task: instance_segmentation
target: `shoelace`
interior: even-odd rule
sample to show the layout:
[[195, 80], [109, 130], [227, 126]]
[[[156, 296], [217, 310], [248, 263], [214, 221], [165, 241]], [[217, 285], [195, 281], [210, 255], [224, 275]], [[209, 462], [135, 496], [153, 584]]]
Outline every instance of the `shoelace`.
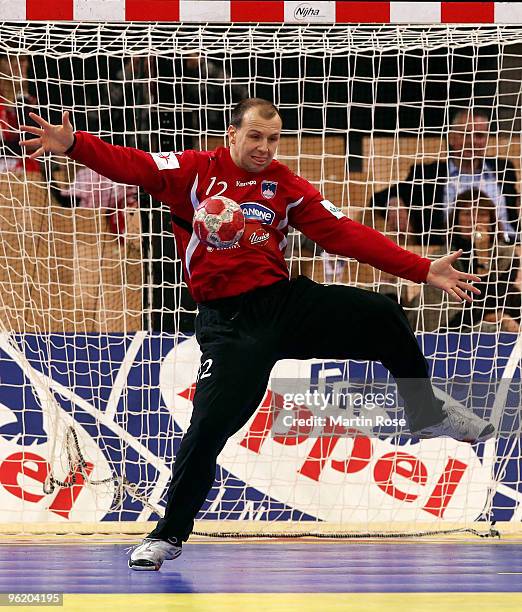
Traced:
[[131, 546], [124, 549], [125, 554], [128, 555], [132, 554], [133, 551], [139, 547], [144, 545], [145, 543], [146, 545], [146, 550], [150, 544], [151, 544], [153, 540], [145, 538], [140, 544], [134, 545]]
[[466, 412], [459, 407], [455, 405], [448, 413], [448, 421], [456, 428], [460, 429], [465, 428], [469, 429], [471, 425], [471, 427], [475, 428], [482, 424], [479, 418], [471, 412], [466, 411]]

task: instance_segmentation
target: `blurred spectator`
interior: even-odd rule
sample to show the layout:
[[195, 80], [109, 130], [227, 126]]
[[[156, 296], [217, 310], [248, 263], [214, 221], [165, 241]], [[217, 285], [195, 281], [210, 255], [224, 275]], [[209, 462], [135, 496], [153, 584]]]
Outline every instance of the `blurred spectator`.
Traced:
[[[481, 295], [474, 298], [473, 303], [458, 304], [456, 301], [449, 304], [441, 302], [441, 294], [428, 286], [423, 286], [421, 294], [405, 305], [416, 310], [407, 310], [408, 318], [414, 330], [427, 332], [436, 330], [447, 331], [470, 328], [476, 331], [493, 331], [500, 328], [504, 331], [519, 332], [522, 300], [520, 291], [514, 284], [520, 264], [517, 248], [506, 240], [497, 216], [497, 207], [486, 193], [473, 189], [461, 194], [456, 203], [452, 214], [453, 226], [450, 232], [452, 250], [463, 249], [464, 255], [454, 264], [457, 269], [479, 275], [483, 281], [474, 285], [481, 290]], [[436, 257], [447, 252], [446, 247], [439, 247], [431, 256]]]
[[186, 56], [184, 73], [185, 79], [185, 89], [187, 101], [194, 109], [192, 113], [192, 129], [197, 132], [209, 131], [221, 137], [227, 126], [227, 120], [230, 106], [242, 99], [248, 97], [248, 90], [246, 86], [234, 82], [217, 61], [195, 52]]
[[[338, 283], [342, 283], [345, 272], [349, 267], [349, 263], [346, 258], [342, 258], [336, 255], [332, 255], [327, 252], [320, 246], [304, 235], [300, 233], [293, 239], [289, 239], [285, 255], [292, 277], [303, 274], [327, 284]], [[315, 258], [320, 258], [323, 265], [323, 272], [322, 276], [318, 275], [314, 263]], [[292, 258], [295, 262], [300, 259], [304, 264], [303, 266], [292, 262]]]
[[[110, 125], [111, 143], [122, 144], [126, 146], [141, 147], [147, 150], [153, 150], [154, 143], [151, 143], [150, 116], [150, 76], [149, 61], [148, 57], [134, 56], [130, 58], [109, 58], [107, 65], [102, 65], [101, 59], [90, 65], [92, 83], [86, 86], [85, 91], [87, 114], [87, 130], [101, 132], [104, 126]], [[104, 76], [100, 83], [96, 79], [96, 74]]]
[[337, 256], [330, 254], [323, 250], [321, 256], [323, 261], [324, 277], [324, 283], [330, 283], [341, 282], [343, 273], [348, 267], [348, 261]]
[[74, 182], [66, 189], [61, 190], [60, 194], [57, 198], [63, 206], [77, 206], [87, 208], [99, 208], [107, 211], [110, 230], [119, 237], [120, 241], [124, 241], [126, 230], [126, 209], [136, 209], [138, 205], [136, 187], [131, 187], [118, 184], [102, 176], [89, 168], [82, 167], [77, 170]]
[[0, 172], [12, 171], [17, 172], [23, 172], [25, 167], [26, 172], [40, 172], [40, 162], [23, 156], [19, 142], [20, 138], [19, 125], [26, 122], [25, 118], [35, 101], [27, 94], [27, 82], [28, 60], [26, 56], [19, 56], [0, 54]]
[[448, 223], [452, 216], [456, 201], [460, 194], [471, 189], [480, 189], [495, 204], [499, 226], [505, 240], [513, 242], [520, 230], [520, 198], [516, 188], [517, 179], [513, 164], [507, 159], [485, 156], [489, 130], [489, 119], [486, 111], [478, 109], [457, 110], [452, 119], [448, 135], [448, 159], [412, 166], [406, 180], [375, 194], [371, 202], [387, 219], [386, 232], [406, 234], [412, 232], [417, 243], [432, 244], [446, 244]]

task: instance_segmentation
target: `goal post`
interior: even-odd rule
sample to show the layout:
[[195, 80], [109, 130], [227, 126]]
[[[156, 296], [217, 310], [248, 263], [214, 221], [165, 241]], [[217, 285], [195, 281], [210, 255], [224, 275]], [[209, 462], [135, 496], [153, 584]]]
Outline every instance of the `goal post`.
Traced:
[[[0, 383], [0, 522], [8, 532], [140, 532], [163, 511], [173, 461], [189, 419], [200, 354], [191, 331], [195, 307], [188, 297], [171, 231], [168, 210], [139, 190], [114, 184], [64, 157], [45, 158], [32, 166], [20, 155], [18, 127], [32, 108], [53, 122], [69, 109], [75, 128], [89, 131], [110, 142], [155, 151], [222, 147], [231, 105], [247, 95], [271, 99], [280, 108], [284, 125], [277, 159], [308, 180], [348, 216], [383, 231], [400, 244], [431, 258], [455, 245], [456, 224], [441, 232], [422, 221], [428, 202], [422, 184], [437, 184], [437, 173], [424, 177], [422, 166], [440, 169], [448, 161], [448, 133], [453, 129], [465, 137], [470, 110], [488, 113], [484, 150], [472, 152], [494, 162], [482, 191], [506, 210], [515, 235], [521, 166], [520, 129], [522, 27], [505, 25], [333, 25], [126, 23], [4, 23], [0, 35]], [[244, 428], [229, 441], [218, 461], [216, 481], [198, 517], [197, 531], [246, 534], [333, 533], [344, 536], [443, 533], [462, 528], [484, 530], [495, 520], [513, 531], [522, 518], [520, 418], [519, 247], [497, 232], [487, 246], [488, 266], [503, 265], [489, 281], [498, 289], [496, 307], [478, 299], [472, 324], [454, 323], [460, 307], [422, 287], [396, 279], [353, 260], [331, 256], [292, 229], [286, 254], [291, 275], [305, 274], [320, 282], [341, 283], [385, 293], [402, 303], [432, 368], [440, 398], [452, 398], [496, 423], [499, 437], [474, 447], [447, 439], [416, 441], [397, 439], [363, 424], [334, 436], [314, 427], [301, 437], [286, 437], [275, 430], [281, 381], [292, 381], [298, 389], [358, 389], [369, 378], [391, 386], [385, 370], [377, 364], [320, 360], [278, 363], [261, 407]], [[407, 222], [403, 232], [392, 218], [399, 182], [422, 195], [401, 211]], [[401, 408], [370, 407], [384, 417], [403, 417]], [[509, 319], [485, 317], [490, 310], [510, 313]], [[363, 408], [351, 405], [347, 413], [357, 418]], [[389, 188], [388, 200], [377, 197]]]

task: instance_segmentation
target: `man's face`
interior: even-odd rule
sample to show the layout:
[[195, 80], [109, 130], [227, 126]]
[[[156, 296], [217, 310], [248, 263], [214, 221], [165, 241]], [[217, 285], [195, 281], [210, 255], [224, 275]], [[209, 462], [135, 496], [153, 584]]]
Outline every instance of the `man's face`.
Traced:
[[199, 70], [200, 64], [200, 59], [198, 54], [192, 54], [186, 57], [186, 65], [189, 70], [195, 72]]
[[467, 206], [459, 210], [456, 226], [457, 230], [462, 236], [470, 237], [473, 232], [480, 228], [488, 233], [494, 232], [494, 227], [491, 222], [491, 218], [490, 213], [487, 209]]
[[454, 156], [466, 159], [481, 159], [485, 157], [487, 143], [489, 130], [489, 123], [486, 117], [469, 115], [466, 112], [456, 116], [454, 123], [451, 127], [448, 139], [449, 147]]
[[7, 56], [0, 56], [0, 78], [10, 77], [13, 73], [11, 64]]
[[26, 79], [28, 69], [29, 61], [27, 56], [22, 55], [17, 58], [13, 56], [1, 55], [0, 58], [0, 78], [22, 77]]
[[282, 123], [280, 117], [276, 114], [272, 119], [265, 119], [259, 113], [259, 108], [254, 107], [248, 110], [243, 117], [241, 127], [228, 126], [228, 134], [232, 159], [239, 167], [249, 172], [259, 173], [267, 168], [275, 155], [280, 138]]

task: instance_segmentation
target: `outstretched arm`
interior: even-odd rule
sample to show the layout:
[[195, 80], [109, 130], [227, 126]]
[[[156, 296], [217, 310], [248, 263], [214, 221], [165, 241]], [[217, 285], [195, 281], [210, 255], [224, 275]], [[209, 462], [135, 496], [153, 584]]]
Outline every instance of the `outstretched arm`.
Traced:
[[[180, 171], [174, 176], [166, 176], [170, 173], [161, 170], [180, 169], [180, 164], [174, 153], [162, 154], [151, 154], [134, 148], [112, 145], [90, 134], [81, 131], [75, 133], [69, 119], [69, 113], [64, 111], [61, 125], [53, 125], [35, 113], [29, 114], [38, 126], [21, 126], [21, 128], [36, 137], [23, 140], [19, 144], [33, 151], [29, 157], [35, 158], [45, 153], [66, 155], [115, 182], [139, 186], [159, 200], [169, 203], [176, 186], [180, 188]], [[163, 156], [169, 159], [164, 161]]]
[[[396, 276], [416, 282], [425, 282], [441, 289], [458, 300], [472, 301], [472, 296], [465, 291], [480, 295], [480, 290], [472, 286], [468, 281], [480, 281], [479, 277], [456, 270], [452, 265], [462, 253], [458, 252], [441, 258], [433, 262], [401, 247], [376, 230], [349, 219], [329, 201], [324, 199], [311, 185], [308, 192], [311, 196], [309, 200], [298, 204], [289, 211], [289, 219], [291, 224], [330, 253], [353, 258]], [[297, 184], [306, 189], [307, 182], [297, 177]]]

